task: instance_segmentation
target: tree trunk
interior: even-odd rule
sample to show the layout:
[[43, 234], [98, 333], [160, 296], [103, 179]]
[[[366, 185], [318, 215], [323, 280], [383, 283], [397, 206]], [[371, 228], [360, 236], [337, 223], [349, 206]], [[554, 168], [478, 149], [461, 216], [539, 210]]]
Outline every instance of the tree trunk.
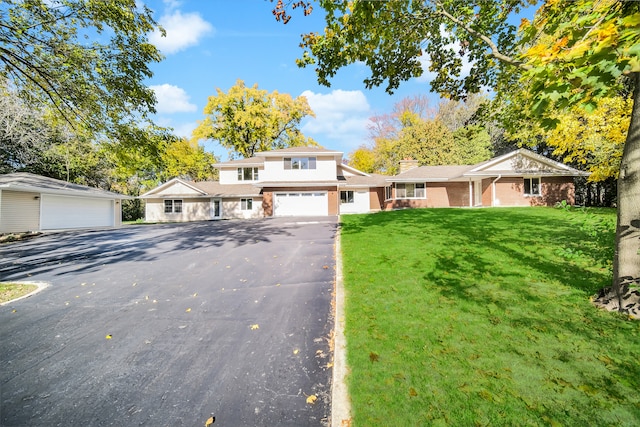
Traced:
[[613, 270], [613, 290], [618, 300], [618, 309], [622, 312], [624, 307], [622, 298], [628, 286], [633, 283], [640, 284], [640, 72], [633, 73], [634, 88], [632, 115], [621, 162], [617, 193], [618, 195], [616, 241]]

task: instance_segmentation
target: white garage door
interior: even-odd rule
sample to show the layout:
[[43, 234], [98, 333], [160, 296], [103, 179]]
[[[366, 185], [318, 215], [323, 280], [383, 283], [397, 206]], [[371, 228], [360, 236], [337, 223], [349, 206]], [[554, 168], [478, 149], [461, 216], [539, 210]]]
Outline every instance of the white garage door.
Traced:
[[289, 192], [285, 193], [275, 193], [274, 198], [274, 216], [324, 216], [328, 215], [328, 196], [327, 192]]
[[108, 199], [97, 199], [51, 195], [42, 195], [41, 214], [41, 227], [43, 230], [98, 227], [109, 226], [115, 226], [114, 215], [113, 201]]

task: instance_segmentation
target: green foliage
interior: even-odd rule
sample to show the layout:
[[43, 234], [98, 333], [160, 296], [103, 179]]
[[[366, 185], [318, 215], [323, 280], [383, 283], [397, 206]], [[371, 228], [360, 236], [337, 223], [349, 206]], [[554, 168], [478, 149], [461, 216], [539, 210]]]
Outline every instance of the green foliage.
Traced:
[[157, 28], [150, 9], [133, 0], [63, 0], [54, 2], [41, 0], [4, 0], [0, 5], [0, 75], [7, 80], [7, 85], [17, 90], [22, 99], [39, 109], [44, 105], [76, 127], [84, 127], [96, 133], [117, 131], [117, 124], [136, 121], [154, 111], [155, 98], [152, 91], [143, 82], [152, 75], [148, 64], [162, 60], [156, 47], [148, 43], [147, 35]]
[[265, 90], [259, 90], [257, 83], [252, 87], [246, 87], [243, 81], [238, 80], [227, 94], [217, 88], [217, 95], [209, 97], [208, 102], [204, 109], [205, 118], [193, 132], [194, 140], [209, 139], [217, 141], [229, 150], [230, 156], [252, 157], [256, 152], [295, 146], [313, 146], [317, 145], [312, 139], [304, 136], [300, 131], [299, 126], [302, 119], [307, 116], [314, 116], [305, 97], [293, 98], [287, 94], [281, 94], [276, 91], [269, 93]]
[[611, 280], [611, 270], [600, 266], [599, 260], [610, 256], [614, 240], [602, 245], [588, 229], [597, 228], [611, 239], [615, 228], [615, 210], [586, 210], [567, 211], [545, 208], [471, 209], [419, 209], [342, 217], [341, 240], [346, 300], [345, 314], [349, 389], [354, 426], [393, 425], [592, 425], [636, 426], [640, 421], [638, 389], [640, 374], [636, 350], [640, 344], [640, 323], [626, 321], [613, 314], [595, 309], [588, 298]]

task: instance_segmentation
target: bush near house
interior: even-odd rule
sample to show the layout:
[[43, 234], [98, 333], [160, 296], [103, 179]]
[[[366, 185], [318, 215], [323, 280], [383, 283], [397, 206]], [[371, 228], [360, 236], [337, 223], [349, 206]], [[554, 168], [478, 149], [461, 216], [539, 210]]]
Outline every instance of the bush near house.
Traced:
[[610, 283], [615, 211], [604, 209], [498, 208], [494, 209], [425, 209], [385, 212], [369, 215], [343, 216], [341, 233], [346, 299], [345, 311], [349, 388], [354, 426], [465, 425], [608, 425], [625, 426], [640, 425], [640, 365], [636, 362], [640, 343], [640, 323], [615, 313], [598, 310], [589, 302], [592, 295]]

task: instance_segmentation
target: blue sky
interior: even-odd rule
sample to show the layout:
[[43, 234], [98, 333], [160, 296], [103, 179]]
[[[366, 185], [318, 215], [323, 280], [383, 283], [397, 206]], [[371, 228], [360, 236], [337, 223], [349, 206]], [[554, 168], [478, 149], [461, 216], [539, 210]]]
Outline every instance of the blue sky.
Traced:
[[[367, 91], [362, 81], [370, 72], [364, 65], [354, 64], [342, 70], [334, 77], [330, 88], [318, 85], [313, 68], [298, 68], [294, 60], [301, 56], [300, 35], [312, 31], [321, 32], [324, 27], [324, 10], [316, 9], [310, 16], [304, 17], [299, 13], [286, 25], [276, 22], [271, 12], [274, 4], [266, 0], [146, 0], [145, 4], [153, 10], [155, 19], [165, 28], [167, 35], [164, 39], [152, 34], [150, 40], [159, 47], [165, 57], [161, 63], [152, 65], [153, 77], [146, 83], [155, 90], [158, 99], [156, 124], [173, 127], [177, 135], [189, 137], [199, 120], [204, 119], [203, 110], [209, 96], [216, 95], [216, 87], [225, 92], [240, 78], [248, 87], [258, 83], [259, 88], [289, 94], [293, 97], [305, 95], [317, 118], [304, 119], [302, 131], [324, 147], [344, 152], [345, 157], [360, 145], [368, 142], [367, 122], [370, 117], [390, 112], [397, 101], [408, 96], [429, 94], [434, 108], [439, 102], [438, 95], [429, 93], [428, 73], [423, 77], [405, 82], [393, 95], [387, 94], [382, 87]], [[226, 150], [214, 143], [206, 143], [205, 148], [220, 157], [226, 159]]]

